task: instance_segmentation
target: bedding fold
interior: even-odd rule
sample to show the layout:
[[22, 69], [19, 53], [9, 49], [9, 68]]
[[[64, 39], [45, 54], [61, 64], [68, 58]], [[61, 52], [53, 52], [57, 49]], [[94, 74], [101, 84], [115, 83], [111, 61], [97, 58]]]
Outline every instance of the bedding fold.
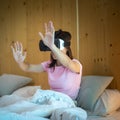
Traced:
[[50, 118], [50, 120], [86, 120], [87, 119], [87, 115], [86, 111], [79, 107], [74, 107], [76, 108], [60, 108], [55, 110], [52, 114]]
[[[60, 93], [50, 90], [44, 90], [38, 89], [33, 96], [32, 96], [28, 98], [20, 97], [15, 95], [5, 96], [1, 97], [0, 100], [0, 116], [4, 118], [3, 114], [3, 110], [7, 115], [7, 116], [11, 117], [11, 114], [13, 117], [13, 115], [17, 117], [20, 115], [21, 118], [21, 116], [26, 117], [26, 116], [41, 117], [47, 117], [51, 116], [52, 112], [59, 108], [72, 108], [76, 107], [74, 101], [68, 96], [64, 94]], [[11, 119], [14, 120], [18, 120], [16, 119]], [[8, 113], [10, 114], [7, 114]], [[6, 116], [5, 117], [6, 119]]]

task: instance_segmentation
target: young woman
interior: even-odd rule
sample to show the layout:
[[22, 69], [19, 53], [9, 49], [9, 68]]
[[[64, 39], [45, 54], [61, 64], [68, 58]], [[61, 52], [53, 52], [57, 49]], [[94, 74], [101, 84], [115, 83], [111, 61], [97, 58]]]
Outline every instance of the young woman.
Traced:
[[[46, 46], [50, 49], [51, 53], [51, 59], [42, 63], [36, 65], [30, 64], [25, 63], [24, 61], [26, 57], [26, 52], [23, 52], [23, 47], [21, 43], [19, 42], [17, 42], [13, 45], [15, 46], [11, 46], [13, 54], [15, 60], [18, 64], [22, 70], [29, 72], [37, 72], [39, 73], [45, 71], [48, 73], [48, 79], [51, 90], [57, 91], [66, 94], [72, 98], [73, 99], [75, 99], [76, 98], [80, 87], [82, 72], [82, 66], [80, 62], [76, 59], [73, 59], [71, 50], [70, 45], [71, 35], [69, 32], [60, 30], [56, 31], [55, 32], [53, 24], [50, 20], [48, 24], [45, 24], [45, 35], [43, 35], [40, 31], [39, 33], [40, 37], [41, 37], [44, 44]], [[58, 48], [55, 44], [56, 39], [57, 40], [58, 40], [60, 45], [59, 46]], [[68, 43], [70, 44], [65, 44]]]

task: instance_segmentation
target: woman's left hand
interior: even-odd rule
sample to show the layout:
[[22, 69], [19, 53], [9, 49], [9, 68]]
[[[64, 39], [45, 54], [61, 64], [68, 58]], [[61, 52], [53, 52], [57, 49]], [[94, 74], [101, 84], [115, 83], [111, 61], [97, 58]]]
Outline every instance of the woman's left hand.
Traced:
[[39, 34], [43, 41], [45, 45], [49, 47], [50, 49], [54, 44], [54, 34], [55, 32], [54, 27], [52, 21], [48, 21], [50, 22], [47, 24], [45, 22], [45, 35], [43, 35], [40, 31]]

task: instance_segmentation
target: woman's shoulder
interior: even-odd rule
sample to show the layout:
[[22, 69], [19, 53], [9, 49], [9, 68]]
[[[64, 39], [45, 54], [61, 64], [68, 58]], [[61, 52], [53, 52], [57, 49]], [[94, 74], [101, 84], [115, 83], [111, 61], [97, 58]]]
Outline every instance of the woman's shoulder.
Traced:
[[40, 64], [44, 67], [42, 68], [49, 68], [50, 60], [46, 61], [45, 61]]
[[82, 63], [77, 59], [73, 58], [72, 61], [77, 62], [80, 66], [82, 69]]
[[77, 62], [81, 64], [81, 63], [78, 59], [74, 58], [71, 60]]

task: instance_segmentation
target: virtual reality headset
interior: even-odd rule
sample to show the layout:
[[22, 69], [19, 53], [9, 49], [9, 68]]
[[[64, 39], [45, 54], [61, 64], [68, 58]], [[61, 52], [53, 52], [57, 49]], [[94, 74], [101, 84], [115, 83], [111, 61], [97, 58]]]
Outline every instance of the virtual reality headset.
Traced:
[[[63, 50], [65, 47], [70, 46], [70, 42], [66, 42], [63, 40], [59, 38], [57, 38], [54, 40], [54, 44], [57, 45], [55, 46], [61, 50]], [[40, 40], [39, 45], [40, 52], [41, 51], [51, 51], [49, 47], [48, 47], [44, 44], [43, 40]]]

